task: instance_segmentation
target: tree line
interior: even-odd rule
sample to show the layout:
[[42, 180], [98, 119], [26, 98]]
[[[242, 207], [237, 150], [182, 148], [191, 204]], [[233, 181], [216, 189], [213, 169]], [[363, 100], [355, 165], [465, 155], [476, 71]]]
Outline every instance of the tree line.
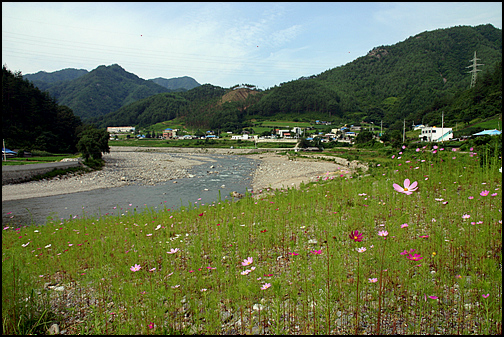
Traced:
[[102, 153], [109, 152], [108, 141], [109, 134], [103, 129], [98, 129], [91, 125], [82, 123], [80, 117], [74, 115], [73, 111], [66, 106], [57, 104], [56, 99], [46, 92], [42, 92], [29, 81], [23, 79], [21, 72], [12, 72], [4, 65], [2, 69], [2, 137], [10, 149], [18, 149], [24, 152], [39, 151], [54, 153], [72, 153], [81, 152], [85, 160], [98, 160], [102, 158]]

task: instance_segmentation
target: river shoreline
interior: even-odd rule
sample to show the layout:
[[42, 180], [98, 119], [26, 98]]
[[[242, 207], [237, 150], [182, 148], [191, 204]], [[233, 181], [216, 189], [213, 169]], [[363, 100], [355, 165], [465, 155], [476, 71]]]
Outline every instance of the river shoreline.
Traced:
[[244, 155], [259, 162], [253, 176], [252, 188], [255, 194], [259, 194], [262, 190], [282, 188], [297, 188], [302, 182], [307, 183], [327, 176], [352, 173], [349, 168], [331, 161], [324, 161], [305, 159], [290, 159], [285, 155], [279, 155], [276, 151], [257, 149], [169, 148], [115, 147], [110, 147], [110, 153], [103, 155], [106, 165], [102, 170], [75, 176], [70, 176], [48, 180], [5, 185], [2, 186], [2, 201], [16, 200], [80, 192], [103, 188], [119, 187], [133, 184], [152, 185], [171, 180], [175, 183], [180, 178], [192, 178], [189, 171], [193, 166], [198, 165], [205, 161], [215, 161], [214, 155]]

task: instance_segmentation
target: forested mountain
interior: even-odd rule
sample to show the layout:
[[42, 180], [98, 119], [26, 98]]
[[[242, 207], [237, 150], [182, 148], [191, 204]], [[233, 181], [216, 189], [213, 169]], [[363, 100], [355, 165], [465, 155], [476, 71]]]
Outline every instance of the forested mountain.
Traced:
[[[424, 32], [391, 46], [379, 46], [348, 64], [307, 77], [280, 84], [266, 91], [247, 96], [242, 100], [222, 103], [222, 96], [236, 88], [225, 89], [207, 84], [186, 91], [176, 93], [158, 85], [152, 80], [145, 81], [115, 65], [107, 67], [101, 66], [89, 73], [63, 85], [53, 87], [50, 92], [56, 96], [59, 102], [73, 108], [76, 114], [87, 118], [95, 116], [91, 121], [102, 127], [124, 125], [145, 126], [177, 117], [185, 117], [186, 125], [196, 128], [238, 129], [249, 118], [278, 118], [318, 119], [354, 124], [365, 121], [397, 129], [402, 128], [402, 122], [405, 118], [409, 124], [432, 123], [437, 122], [437, 110], [440, 106], [450, 111], [451, 122], [471, 120], [481, 113], [481, 102], [486, 102], [485, 115], [497, 110], [501, 103], [494, 97], [499, 97], [497, 86], [487, 79], [495, 77], [502, 59], [502, 31], [488, 24], [475, 27], [461, 26]], [[468, 91], [471, 79], [470, 68], [475, 51], [479, 60], [478, 85], [486, 81], [485, 88]], [[491, 92], [492, 98], [477, 96]], [[448, 108], [453, 104], [458, 104], [458, 108]], [[470, 104], [468, 97], [474, 97]], [[475, 108], [476, 100], [479, 107]]]
[[183, 77], [172, 78], [168, 79], [159, 77], [154, 79], [149, 79], [153, 82], [173, 91], [183, 91], [179, 89], [189, 90], [201, 85], [191, 77], [185, 76]]
[[[269, 116], [277, 114], [316, 114], [322, 118], [341, 120], [356, 123], [362, 120], [378, 123], [382, 121], [385, 126], [399, 126], [404, 118], [411, 119], [433, 102], [438, 99], [469, 87], [471, 76], [468, 72], [475, 50], [480, 63], [486, 64], [480, 70], [489, 71], [502, 59], [502, 31], [489, 24], [475, 27], [462, 26], [420, 33], [394, 45], [376, 47], [367, 54], [343, 66], [328, 70], [318, 75], [281, 84], [271, 89], [249, 112], [262, 116]], [[422, 122], [417, 119], [415, 123]]]
[[23, 79], [33, 82], [34, 85], [42, 91], [46, 91], [48, 88], [56, 83], [70, 81], [75, 79], [88, 73], [88, 71], [84, 69], [68, 68], [53, 72], [40, 71], [34, 74], [29, 74], [23, 75]]
[[193, 115], [200, 119], [200, 114], [206, 110], [209, 104], [217, 105], [219, 100], [225, 92], [225, 89], [208, 84], [205, 84], [194, 88], [185, 92], [169, 93], [162, 93], [145, 98], [123, 107], [116, 111], [100, 117], [90, 119], [89, 121], [100, 127], [134, 125], [143, 127], [160, 122], [173, 119], [177, 117], [186, 116], [190, 119]]
[[126, 71], [119, 65], [115, 64], [110, 66], [100, 66], [88, 73], [73, 80], [64, 82], [59, 82], [49, 87], [47, 91], [56, 98], [59, 104], [66, 105], [72, 109], [76, 115], [81, 117], [84, 120], [92, 117], [104, 115], [136, 101], [162, 92], [167, 92], [170, 90], [150, 81], [144, 80], [133, 74]]
[[[422, 111], [413, 116], [414, 120], [418, 120], [423, 119], [431, 125], [441, 125], [441, 110], [444, 114], [445, 121], [449, 121], [457, 123], [460, 122], [467, 123], [476, 118], [484, 119], [498, 114], [502, 114], [502, 60], [492, 68], [481, 75], [473, 88], [461, 90], [452, 95], [448, 94], [432, 102]], [[472, 134], [469, 130], [468, 134]]]
[[77, 129], [82, 126], [80, 118], [74, 115], [71, 109], [57, 104], [55, 99], [46, 92], [42, 92], [19, 73], [12, 74], [4, 65], [2, 69], [2, 136], [8, 147], [29, 150], [41, 150], [56, 153], [76, 153]]

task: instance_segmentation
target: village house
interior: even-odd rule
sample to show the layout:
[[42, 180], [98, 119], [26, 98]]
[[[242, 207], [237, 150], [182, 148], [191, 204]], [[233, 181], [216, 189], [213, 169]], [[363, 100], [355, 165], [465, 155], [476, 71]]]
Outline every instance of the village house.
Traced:
[[172, 139], [177, 138], [177, 134], [178, 129], [174, 129], [168, 128], [163, 131], [163, 135], [162, 138], [165, 139]]
[[438, 128], [435, 126], [431, 127], [425, 127], [421, 129], [421, 133], [419, 137], [421, 141], [434, 142], [445, 141], [453, 138], [453, 133], [452, 128], [448, 128], [446, 127], [442, 128]]
[[232, 135], [231, 138], [233, 140], [248, 140], [249, 138], [249, 134], [244, 134], [242, 135]]

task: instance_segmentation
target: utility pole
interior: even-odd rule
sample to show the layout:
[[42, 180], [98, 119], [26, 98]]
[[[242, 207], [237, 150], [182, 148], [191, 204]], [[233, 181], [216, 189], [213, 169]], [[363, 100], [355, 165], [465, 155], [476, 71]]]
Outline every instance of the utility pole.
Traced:
[[381, 124], [380, 129], [380, 138], [383, 134], [382, 129], [382, 121], [379, 123]]
[[442, 130], [441, 135], [442, 133], [441, 140], [443, 144], [444, 142], [444, 111], [442, 111]]
[[403, 121], [403, 141], [402, 141], [404, 145], [405, 141], [405, 118]]
[[467, 68], [471, 68], [473, 69], [468, 72], [471, 73], [472, 73], [470, 88], [473, 88], [475, 85], [477, 77], [477, 72], [482, 70], [475, 68], [478, 66], [482, 66], [485, 64], [477, 64], [477, 60], [481, 60], [480, 59], [476, 57], [476, 51], [474, 52], [474, 56], [472, 60], [469, 61], [472, 62], [472, 65], [467, 67]]

